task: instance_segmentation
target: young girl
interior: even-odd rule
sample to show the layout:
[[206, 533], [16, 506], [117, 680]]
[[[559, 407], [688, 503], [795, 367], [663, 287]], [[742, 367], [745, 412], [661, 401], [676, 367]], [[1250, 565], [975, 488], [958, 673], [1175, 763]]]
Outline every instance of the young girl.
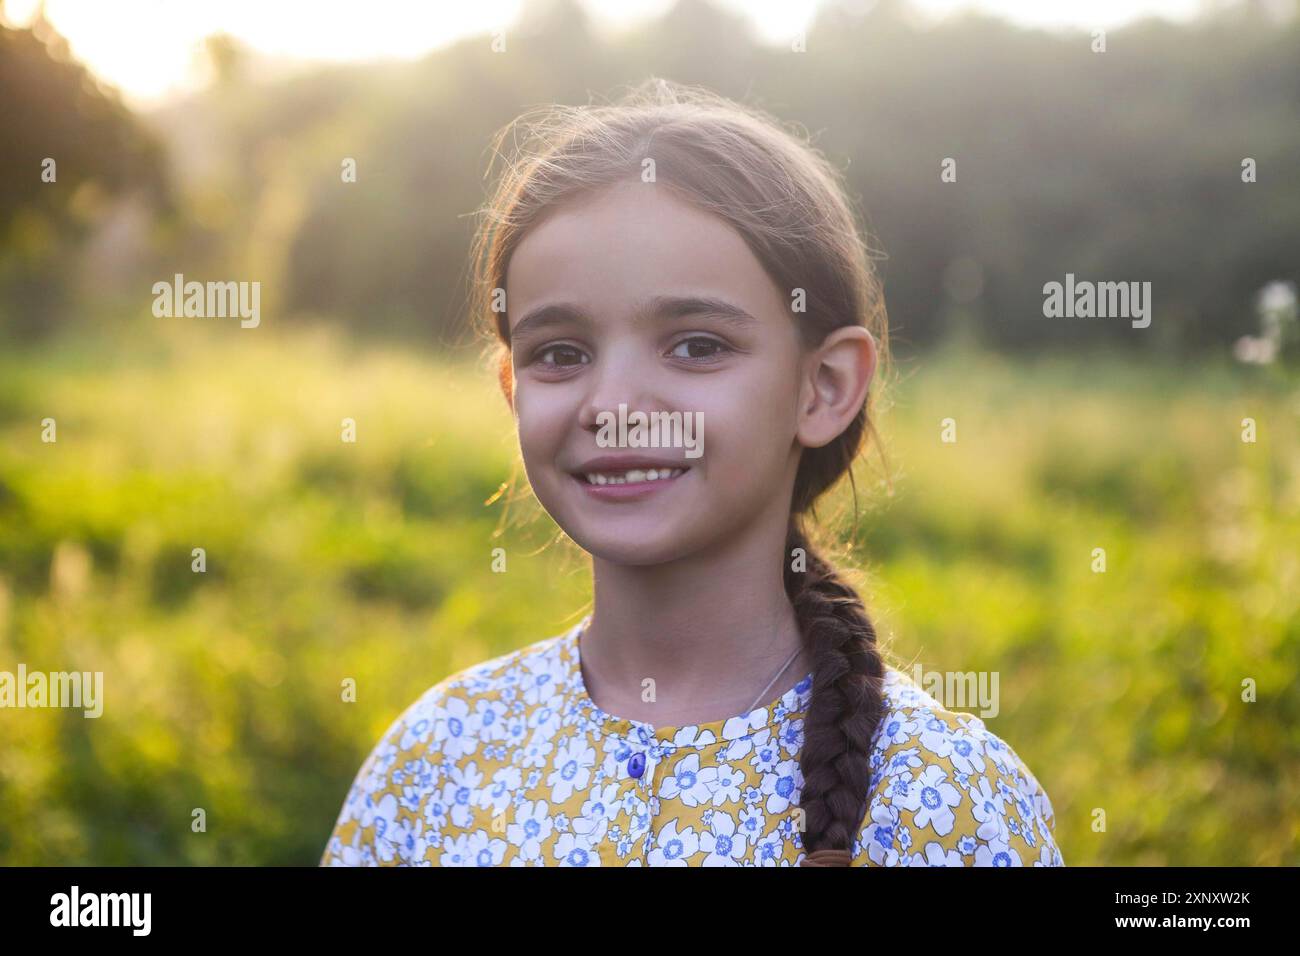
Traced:
[[[838, 178], [819, 153], [762, 113], [699, 90], [652, 79], [616, 105], [526, 113], [500, 135], [526, 133], [490, 204], [476, 247], [478, 310], [500, 340], [500, 387], [515, 417], [524, 466], [534, 494], [566, 534], [592, 556], [594, 609], [572, 628], [441, 680], [399, 716], [359, 770], [320, 862], [324, 864], [655, 866], [1062, 865], [1049, 798], [1023, 761], [975, 716], [949, 711], [884, 660], [859, 595], [811, 545], [802, 515], [851, 468], [871, 422], [869, 388], [887, 335], [881, 290]], [[655, 446], [619, 444], [617, 422], [636, 423], [636, 413], [702, 425], [698, 435], [666, 428]]]

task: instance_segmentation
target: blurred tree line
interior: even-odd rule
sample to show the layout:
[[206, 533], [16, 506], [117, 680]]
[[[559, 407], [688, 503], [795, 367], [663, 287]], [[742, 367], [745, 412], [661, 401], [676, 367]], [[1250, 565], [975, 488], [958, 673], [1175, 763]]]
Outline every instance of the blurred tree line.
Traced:
[[[0, 197], [0, 323], [25, 331], [45, 327], [67, 311], [68, 260], [61, 246], [36, 239], [77, 220], [77, 175], [147, 211], [133, 268], [99, 269], [93, 293], [148, 317], [148, 283], [181, 271], [188, 277], [261, 280], [264, 316], [338, 320], [364, 334], [409, 337], [446, 349], [467, 340], [464, 293], [473, 211], [484, 199], [490, 135], [529, 105], [601, 101], [651, 74], [705, 86], [801, 124], [846, 177], [881, 260], [894, 340], [905, 348], [957, 337], [999, 348], [1067, 347], [1110, 341], [1169, 352], [1221, 349], [1254, 328], [1253, 297], [1270, 280], [1296, 278], [1300, 231], [1300, 19], [1278, 24], [1252, 3], [1228, 5], [1185, 26], [1151, 19], [1108, 32], [1103, 53], [1088, 32], [1047, 33], [972, 14], [936, 26], [920, 25], [905, 2], [828, 2], [799, 45], [758, 43], [742, 18], [698, 0], [681, 0], [660, 19], [613, 38], [597, 32], [575, 0], [530, 3], [498, 53], [487, 36], [466, 39], [415, 62], [335, 66], [268, 83], [241, 67], [241, 49], [227, 38], [209, 45], [218, 82], [147, 117], [150, 130], [27, 30], [4, 30], [0, 51], [0, 94], [6, 113]], [[1152, 282], [1153, 327], [1139, 336], [1124, 319], [1047, 320], [1041, 286], [1070, 272], [1079, 280]], [[60, 155], [60, 189], [40, 184], [40, 156]], [[941, 162], [956, 159], [957, 182], [941, 183]], [[357, 182], [342, 182], [343, 159], [356, 160]], [[1242, 162], [1256, 162], [1258, 182], [1242, 182]]]
[[115, 201], [134, 196], [161, 213], [170, 209], [164, 145], [124, 106], [116, 94], [70, 57], [66, 42], [39, 14], [29, 30], [8, 29], [0, 23], [0, 331], [36, 336], [75, 307], [76, 282], [69, 267]]

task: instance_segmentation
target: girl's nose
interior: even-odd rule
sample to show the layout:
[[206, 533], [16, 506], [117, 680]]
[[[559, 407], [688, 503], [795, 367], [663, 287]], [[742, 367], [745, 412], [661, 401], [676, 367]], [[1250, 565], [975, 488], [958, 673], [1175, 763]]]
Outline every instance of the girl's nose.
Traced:
[[592, 373], [590, 390], [583, 402], [579, 420], [582, 427], [596, 432], [601, 426], [601, 416], [605, 414], [612, 415], [617, 420], [620, 405], [625, 406], [625, 413], [636, 411], [649, 412], [667, 408], [654, 392], [650, 378], [643, 369], [639, 371], [625, 364], [621, 368], [611, 365]]

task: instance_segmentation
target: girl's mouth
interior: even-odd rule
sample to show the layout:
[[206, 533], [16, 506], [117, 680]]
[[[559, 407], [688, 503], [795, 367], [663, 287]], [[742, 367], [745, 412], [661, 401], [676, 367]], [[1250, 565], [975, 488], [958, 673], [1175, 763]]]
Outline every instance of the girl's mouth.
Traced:
[[689, 467], [634, 468], [614, 471], [584, 472], [573, 475], [574, 480], [588, 493], [600, 500], [622, 500], [630, 498], [639, 498], [674, 484], [685, 472], [690, 471]]
[[617, 472], [588, 472], [583, 475], [584, 480], [590, 484], [597, 485], [638, 483], [678, 477], [685, 469], [681, 468], [664, 468], [652, 469], [629, 469]]

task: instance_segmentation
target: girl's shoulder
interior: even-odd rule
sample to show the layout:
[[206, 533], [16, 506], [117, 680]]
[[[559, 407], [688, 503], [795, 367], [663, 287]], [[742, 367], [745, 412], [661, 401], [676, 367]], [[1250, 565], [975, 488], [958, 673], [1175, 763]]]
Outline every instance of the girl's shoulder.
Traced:
[[459, 670], [443, 678], [427, 690], [407, 711], [411, 716], [436, 710], [441, 707], [464, 705], [483, 706], [495, 701], [535, 703], [545, 701], [548, 692], [562, 692], [567, 672], [567, 663], [561, 651], [561, 643], [567, 635], [559, 633]]
[[446, 765], [474, 753], [485, 741], [498, 743], [527, 732], [526, 711], [561, 705], [567, 671], [560, 644], [566, 634], [552, 636], [454, 672], [433, 684], [399, 714], [375, 743], [352, 782], [320, 862], [324, 865], [372, 865], [392, 862], [402, 854], [402, 840], [390, 837], [413, 828], [420, 797], [440, 782]]
[[1050, 798], [1024, 760], [976, 714], [949, 709], [902, 670], [886, 665], [883, 715], [877, 729], [871, 756], [871, 791], [864, 825], [852, 855], [874, 865], [917, 865], [1064, 866], [1064, 861], [1054, 839], [1055, 819]]
[[387, 747], [408, 757], [433, 744], [452, 745], [471, 728], [485, 732], [488, 738], [496, 738], [510, 718], [516, 718], [525, 711], [548, 705], [559, 705], [559, 696], [566, 690], [567, 664], [560, 650], [565, 634], [545, 638], [454, 672], [429, 687], [393, 721], [378, 746]]

